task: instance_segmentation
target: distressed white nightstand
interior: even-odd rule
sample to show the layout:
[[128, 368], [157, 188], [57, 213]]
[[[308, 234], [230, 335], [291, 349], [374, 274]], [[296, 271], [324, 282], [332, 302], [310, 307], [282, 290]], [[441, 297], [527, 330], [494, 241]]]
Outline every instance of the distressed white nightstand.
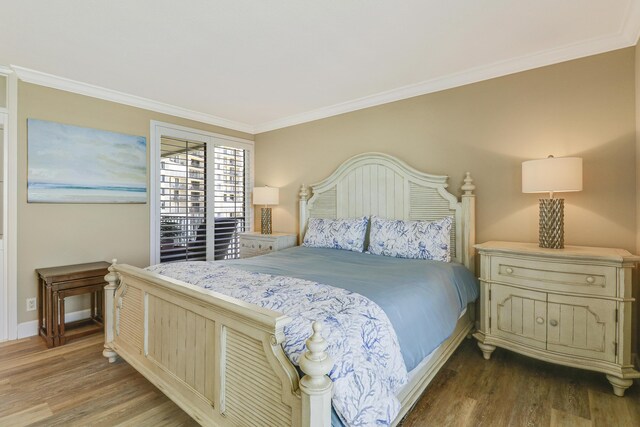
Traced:
[[239, 233], [240, 253], [240, 258], [247, 258], [272, 252], [296, 246], [297, 234], [282, 233], [262, 234], [258, 232]]
[[496, 346], [549, 362], [605, 373], [617, 396], [623, 396], [625, 391], [633, 382], [633, 378], [640, 378], [631, 361], [632, 291], [631, 273], [640, 258], [622, 249], [597, 248], [574, 246], [567, 246], [563, 249], [544, 249], [533, 243], [489, 242], [475, 246], [480, 253], [481, 285], [480, 310], [480, 328], [474, 335], [485, 358], [489, 359]]

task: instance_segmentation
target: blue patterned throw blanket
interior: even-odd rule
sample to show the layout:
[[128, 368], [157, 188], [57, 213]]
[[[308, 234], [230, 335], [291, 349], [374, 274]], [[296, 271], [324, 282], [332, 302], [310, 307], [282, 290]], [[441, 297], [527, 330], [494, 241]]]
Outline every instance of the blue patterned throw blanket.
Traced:
[[329, 343], [327, 351], [336, 363], [329, 375], [334, 384], [332, 404], [346, 426], [390, 425], [398, 414], [401, 405], [396, 396], [398, 389], [408, 381], [407, 370], [401, 353], [396, 334], [387, 316], [379, 306], [367, 298], [357, 293], [303, 279], [244, 271], [215, 262], [182, 262], [152, 266], [148, 270], [285, 314], [293, 319], [284, 329], [285, 339], [283, 346], [285, 352], [293, 364], [297, 366], [300, 356], [306, 351], [305, 342], [312, 334], [311, 323], [318, 320], [324, 324], [323, 336]]

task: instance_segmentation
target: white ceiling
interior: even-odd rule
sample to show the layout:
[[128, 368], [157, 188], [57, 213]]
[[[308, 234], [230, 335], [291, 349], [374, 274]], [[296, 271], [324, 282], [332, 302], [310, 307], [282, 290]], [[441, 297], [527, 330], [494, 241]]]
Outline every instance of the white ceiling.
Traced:
[[[38, 71], [34, 74], [17, 67], [25, 80], [38, 81], [97, 96], [127, 99], [126, 103], [145, 105], [156, 101], [180, 115], [251, 132], [259, 132], [583, 56], [634, 45], [640, 30], [640, 0], [266, 0], [0, 0], [0, 63]], [[63, 81], [40, 72], [67, 79]], [[93, 86], [112, 90], [102, 92]]]

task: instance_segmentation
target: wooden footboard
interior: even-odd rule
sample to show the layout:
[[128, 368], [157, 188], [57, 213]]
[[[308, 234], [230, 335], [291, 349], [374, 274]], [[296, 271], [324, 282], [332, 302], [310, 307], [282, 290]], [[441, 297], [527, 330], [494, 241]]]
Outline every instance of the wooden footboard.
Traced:
[[[105, 288], [105, 348], [103, 353], [112, 363], [119, 355], [202, 425], [222, 425], [330, 427], [332, 382], [327, 375], [334, 363], [326, 352], [327, 342], [321, 337], [321, 325], [316, 322], [313, 326], [314, 333], [307, 341], [307, 352], [301, 357], [300, 367], [305, 374], [300, 381], [297, 371], [285, 355], [281, 345], [284, 339], [283, 327], [292, 320], [284, 315], [182, 282], [127, 265], [116, 265], [115, 260], [105, 280], [109, 283]], [[473, 303], [459, 321], [455, 331], [436, 351], [431, 360], [399, 395], [403, 408], [392, 425], [397, 425], [415, 403], [440, 368], [451, 355], [473, 325]]]
[[307, 343], [310, 351], [304, 355], [300, 364], [306, 375], [300, 383], [296, 370], [284, 354], [281, 344], [284, 339], [283, 327], [292, 319], [279, 313], [239, 301], [221, 294], [213, 294], [194, 286], [126, 265], [116, 265], [115, 260], [106, 279], [109, 284], [105, 289], [105, 356], [113, 362], [118, 354], [202, 425], [319, 426], [330, 427], [331, 382], [326, 375], [333, 365], [325, 351], [326, 345], [320, 334], [320, 325], [314, 324], [314, 334]]

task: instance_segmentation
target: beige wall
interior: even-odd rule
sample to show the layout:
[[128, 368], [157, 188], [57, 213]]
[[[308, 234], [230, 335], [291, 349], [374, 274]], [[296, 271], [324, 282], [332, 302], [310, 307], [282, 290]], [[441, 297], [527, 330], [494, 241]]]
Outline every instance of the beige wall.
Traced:
[[36, 319], [36, 312], [25, 312], [25, 298], [36, 296], [36, 268], [104, 260], [116, 257], [121, 262], [145, 267], [149, 262], [149, 204], [31, 204], [26, 202], [27, 164], [27, 118], [34, 118], [136, 135], [145, 136], [149, 142], [150, 120], [157, 120], [253, 140], [251, 135], [114, 103], [30, 84], [20, 83], [19, 92], [18, 135], [19, 139], [18, 168], [18, 321], [23, 322]]
[[450, 188], [458, 194], [465, 170], [471, 172], [477, 184], [477, 238], [479, 242], [495, 239], [522, 241], [537, 241], [538, 223], [538, 195], [521, 193], [521, 161], [548, 156], [579, 156], [584, 158], [584, 192], [565, 194], [565, 236], [567, 244], [621, 247], [632, 251], [636, 250], [636, 229], [635, 57], [633, 48], [628, 48], [392, 103], [262, 134], [256, 136], [256, 186], [264, 184], [281, 187], [281, 203], [274, 211], [274, 229], [280, 231], [296, 231], [298, 226], [297, 193], [301, 183], [312, 184], [324, 178], [348, 157], [367, 151], [381, 151], [398, 157], [417, 169], [450, 176]]
[[[266, 184], [281, 187], [281, 204], [274, 211], [274, 228], [279, 231], [297, 231], [297, 195], [299, 184], [319, 182], [350, 156], [367, 151], [380, 151], [395, 155], [420, 170], [451, 175], [451, 189], [457, 194], [465, 171], [471, 171], [477, 182], [477, 241], [494, 239], [537, 241], [537, 195], [520, 193], [520, 163], [527, 159], [571, 155], [584, 157], [584, 192], [565, 194], [566, 243], [621, 247], [634, 251], [640, 240], [635, 221], [640, 224], [640, 205], [636, 208], [636, 166], [640, 167], [640, 157], [636, 162], [636, 140], [635, 49], [629, 48], [435, 93], [262, 134], [256, 136], [256, 185]], [[36, 296], [35, 268], [119, 257], [120, 261], [142, 266], [149, 262], [149, 205], [78, 205], [26, 203], [27, 143], [26, 118], [35, 118], [149, 137], [149, 120], [159, 120], [250, 139], [249, 135], [22, 82], [19, 87], [18, 278], [18, 322], [36, 319], [35, 312], [25, 312], [25, 298]]]

